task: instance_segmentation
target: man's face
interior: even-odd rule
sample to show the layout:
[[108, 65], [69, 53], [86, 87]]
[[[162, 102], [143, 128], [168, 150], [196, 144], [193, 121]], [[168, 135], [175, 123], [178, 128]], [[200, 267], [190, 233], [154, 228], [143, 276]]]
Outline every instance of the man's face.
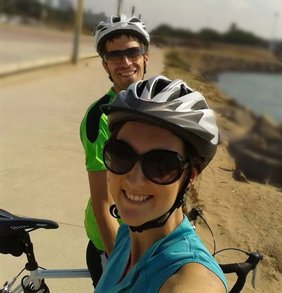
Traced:
[[[121, 37], [106, 42], [106, 53], [107, 51], [109, 57], [107, 59], [107, 54], [104, 58], [103, 63], [104, 68], [111, 77], [113, 81], [113, 88], [116, 93], [127, 88], [132, 83], [143, 79], [144, 73], [144, 66], [148, 61], [148, 56], [147, 52], [141, 52], [140, 48], [140, 44], [136, 38], [123, 35], [119, 36]], [[132, 49], [128, 51], [123, 52], [121, 51]], [[134, 54], [134, 50], [136, 51]], [[140, 51], [138, 54], [138, 50]]]

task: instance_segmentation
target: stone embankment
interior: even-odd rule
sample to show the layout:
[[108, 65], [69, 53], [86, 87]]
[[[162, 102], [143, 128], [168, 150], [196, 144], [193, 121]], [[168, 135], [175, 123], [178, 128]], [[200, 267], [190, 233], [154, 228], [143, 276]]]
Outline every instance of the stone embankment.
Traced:
[[230, 153], [235, 159], [236, 169], [242, 171], [247, 178], [260, 182], [270, 184], [282, 186], [282, 127], [276, 125], [266, 117], [258, 117], [249, 132], [243, 137], [236, 140], [230, 141], [228, 149]]
[[201, 91], [207, 98], [216, 103], [215, 108], [218, 113], [225, 118], [245, 129], [244, 135], [235, 139], [229, 139], [229, 144], [228, 149], [230, 153], [234, 158], [236, 171], [241, 173], [251, 180], [275, 185], [282, 186], [282, 157], [281, 153], [282, 145], [282, 125], [278, 125], [268, 117], [258, 117], [248, 109], [238, 104], [236, 101], [224, 96], [216, 90], [210, 81], [214, 81], [219, 73], [228, 71], [245, 72], [249, 72], [282, 73], [282, 63], [268, 53], [257, 49], [253, 50], [249, 48], [245, 51], [241, 48], [238, 50], [217, 49], [217, 50], [194, 49], [188, 48], [168, 53], [168, 66], [180, 68], [187, 73], [187, 78], [190, 84]]
[[[269, 117], [261, 116], [257, 117], [253, 114], [253, 125], [249, 130], [246, 135], [238, 139], [230, 141], [228, 149], [230, 153], [234, 158], [236, 167], [236, 171], [240, 171], [249, 179], [264, 183], [282, 186], [282, 125], [278, 125], [272, 121]], [[282, 63], [273, 61], [255, 60], [250, 59], [221, 56], [203, 55], [201, 61], [207, 65], [202, 73], [205, 78], [216, 79], [217, 74], [226, 71], [249, 72], [260, 72], [276, 74], [277, 73], [282, 73]], [[249, 110], [245, 109], [245, 114], [249, 116]], [[235, 117], [229, 117], [230, 119], [235, 120]]]
[[270, 61], [249, 59], [237, 57], [225, 56], [216, 56], [207, 54], [202, 56], [202, 62], [207, 65], [201, 69], [203, 76], [211, 80], [215, 80], [217, 75], [220, 73], [228, 71], [245, 72], [278, 73], [282, 73], [282, 62], [276, 61]]

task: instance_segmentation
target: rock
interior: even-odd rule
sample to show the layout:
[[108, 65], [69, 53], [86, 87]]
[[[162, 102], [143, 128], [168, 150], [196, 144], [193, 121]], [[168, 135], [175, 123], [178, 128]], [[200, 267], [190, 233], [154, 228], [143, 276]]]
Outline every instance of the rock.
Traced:
[[242, 173], [248, 178], [259, 182], [282, 186], [282, 138], [281, 127], [277, 125], [267, 117], [259, 117], [256, 121], [251, 129], [247, 134], [247, 135], [241, 138], [230, 142], [228, 148], [228, 150], [235, 160], [236, 170], [240, 170], [238, 174], [234, 174], [235, 178], [240, 178], [240, 180], [246, 180], [242, 177]]

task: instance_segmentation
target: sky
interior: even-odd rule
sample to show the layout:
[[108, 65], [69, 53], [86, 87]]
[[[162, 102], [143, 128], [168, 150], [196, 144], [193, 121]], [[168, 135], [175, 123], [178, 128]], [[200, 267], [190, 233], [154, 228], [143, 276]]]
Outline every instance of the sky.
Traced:
[[[165, 23], [175, 28], [181, 28], [188, 29], [195, 32], [207, 27], [222, 33], [227, 31], [232, 23], [236, 23], [238, 28], [251, 32], [260, 37], [267, 39], [282, 39], [282, 0], [122, 0], [122, 10], [126, 15], [131, 15], [132, 7], [135, 6], [135, 15], [139, 16], [140, 14], [149, 31], [161, 24]], [[90, 10], [94, 13], [104, 12], [107, 16], [117, 14], [118, 0], [84, 0], [84, 10]], [[74, 4], [78, 0], [71, 0]], [[53, 2], [60, 1], [55, 0]]]

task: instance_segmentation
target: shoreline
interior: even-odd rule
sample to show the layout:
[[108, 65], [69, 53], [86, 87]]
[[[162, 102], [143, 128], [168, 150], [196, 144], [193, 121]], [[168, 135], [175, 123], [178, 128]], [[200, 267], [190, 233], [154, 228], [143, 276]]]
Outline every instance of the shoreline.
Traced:
[[[228, 69], [232, 68], [233, 72], [237, 69], [243, 68], [247, 69], [246, 63], [251, 68], [256, 68], [257, 61], [249, 51], [246, 57], [247, 63], [242, 62], [242, 57], [237, 58], [233, 51], [222, 53], [224, 60], [230, 60], [227, 62], [219, 62], [220, 58], [218, 51], [211, 51], [207, 52], [203, 49], [181, 48], [167, 48], [165, 61], [166, 65], [165, 73], [172, 78], [178, 78], [182, 76], [192, 88], [199, 90], [206, 98], [208, 102], [222, 118], [229, 121], [232, 125], [233, 131], [223, 131], [222, 139], [226, 139], [227, 149], [235, 162], [235, 171], [240, 172], [250, 180], [254, 180], [258, 182], [282, 186], [282, 175], [276, 175], [277, 172], [282, 174], [282, 160], [279, 149], [282, 149], [282, 124], [267, 115], [261, 114], [257, 114], [246, 106], [242, 105], [235, 98], [231, 98], [220, 90], [218, 86], [208, 77], [206, 67], [212, 75], [219, 74], [223, 68]], [[270, 64], [274, 64], [282, 71], [282, 62], [270, 60], [269, 64], [267, 59], [260, 64], [268, 64], [265, 68], [265, 73], [269, 73]], [[256, 170], [257, 168], [266, 169], [265, 172]], [[207, 62], [207, 60], [212, 60], [212, 66]], [[229, 53], [232, 56], [226, 57]], [[250, 60], [255, 60], [252, 64]]]
[[[200, 176], [195, 186], [196, 191], [192, 191], [187, 200], [187, 206], [201, 208], [204, 216], [214, 230], [218, 248], [236, 247], [249, 251], [261, 251], [264, 257], [259, 268], [259, 276], [256, 287], [259, 292], [275, 293], [280, 291], [282, 287], [282, 248], [278, 245], [281, 241], [282, 228], [281, 224], [282, 188], [269, 180], [269, 162], [276, 166], [282, 166], [282, 158], [280, 154], [282, 147], [282, 127], [276, 127], [263, 117], [259, 119], [253, 113], [225, 95], [211, 82], [201, 75], [201, 67], [205, 66], [200, 57], [201, 52], [188, 48], [175, 51], [166, 49], [165, 68], [163, 74], [171, 78], [181, 78], [192, 88], [200, 91], [205, 97], [209, 105], [215, 110], [220, 131], [220, 142], [215, 156], [210, 165]], [[250, 171], [265, 171], [266, 178], [259, 180], [244, 175], [235, 157], [230, 154], [229, 148], [231, 142], [236, 142], [240, 145], [237, 149], [242, 160], [249, 168], [251, 159], [263, 158]], [[217, 256], [217, 260], [222, 263], [245, 261], [241, 254], [225, 253]], [[212, 241], [205, 227], [200, 224], [197, 228], [197, 232], [204, 243], [212, 250]], [[256, 293], [248, 279], [244, 288], [244, 293]], [[270, 147], [276, 152], [277, 158], [273, 159], [268, 158]], [[246, 150], [249, 146], [259, 148], [260, 154], [254, 148], [248, 151], [247, 155], [239, 151]], [[233, 274], [226, 276], [229, 285], [234, 284]], [[282, 168], [279, 172], [275, 170], [277, 175], [282, 173]], [[268, 236], [271, 230], [271, 237]]]
[[[232, 71], [234, 72], [226, 71], [228, 72], [223, 72], [217, 75], [217, 81], [213, 84], [231, 100], [234, 105], [253, 113], [254, 119], [259, 119], [261, 116], [268, 117], [273, 120], [273, 123], [282, 126], [282, 122], [280, 113], [278, 113], [279, 107], [277, 109], [279, 102], [279, 92], [277, 95], [277, 86], [280, 86], [280, 79], [278, 82], [277, 78], [282, 79], [282, 73], [254, 72], [242, 72]], [[272, 93], [268, 97], [271, 103], [275, 103], [276, 107], [265, 104], [265, 96], [267, 95], [267, 91], [262, 84], [265, 81], [266, 88], [270, 88], [269, 84], [271, 84]], [[246, 77], [251, 84], [246, 84], [243, 79]], [[246, 99], [242, 98], [245, 94], [248, 98]], [[254, 92], [249, 90], [254, 88]], [[281, 115], [282, 113], [282, 103], [281, 105]], [[227, 85], [223, 83], [227, 81]]]

